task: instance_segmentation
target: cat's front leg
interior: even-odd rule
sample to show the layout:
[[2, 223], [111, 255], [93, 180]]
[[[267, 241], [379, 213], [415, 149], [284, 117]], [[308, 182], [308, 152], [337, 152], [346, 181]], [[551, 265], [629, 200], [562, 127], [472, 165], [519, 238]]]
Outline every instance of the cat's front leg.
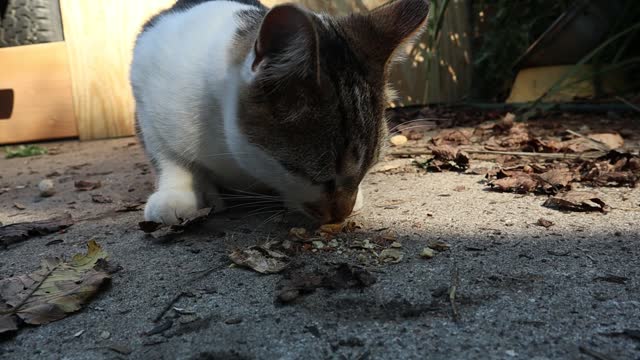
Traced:
[[158, 187], [157, 191], [149, 197], [145, 209], [145, 220], [160, 223], [167, 225], [175, 225], [195, 215], [198, 209], [198, 196], [195, 191], [194, 186], [194, 175], [188, 170], [178, 165], [168, 161], [161, 161], [158, 168], [159, 172]]

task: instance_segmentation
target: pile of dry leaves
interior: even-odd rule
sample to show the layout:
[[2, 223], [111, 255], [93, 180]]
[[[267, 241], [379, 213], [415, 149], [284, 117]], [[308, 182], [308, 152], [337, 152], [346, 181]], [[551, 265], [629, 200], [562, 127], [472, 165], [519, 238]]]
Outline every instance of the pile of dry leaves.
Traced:
[[[445, 129], [431, 139], [425, 148], [397, 152], [398, 155], [411, 155], [432, 154], [431, 159], [415, 162], [429, 171], [457, 171], [485, 175], [487, 186], [496, 191], [548, 195], [568, 194], [570, 199], [592, 199], [583, 201], [567, 201], [559, 197], [553, 198], [548, 205], [570, 210], [606, 211], [606, 207], [593, 193], [575, 192], [576, 184], [593, 187], [613, 186], [618, 187], [635, 187], [640, 180], [640, 155], [636, 152], [622, 150], [625, 144], [623, 137], [615, 132], [583, 134], [567, 129], [560, 124], [546, 127], [534, 127], [522, 122], [516, 122], [514, 114], [507, 114], [502, 120], [482, 124], [476, 127]], [[496, 161], [496, 166], [470, 168], [470, 158]]]

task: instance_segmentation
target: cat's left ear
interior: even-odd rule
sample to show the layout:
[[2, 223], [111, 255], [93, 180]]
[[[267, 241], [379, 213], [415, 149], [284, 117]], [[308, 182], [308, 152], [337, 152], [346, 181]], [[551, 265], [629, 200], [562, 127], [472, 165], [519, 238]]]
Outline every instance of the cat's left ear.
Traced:
[[310, 13], [297, 5], [286, 4], [277, 6], [270, 10], [263, 20], [255, 46], [255, 59], [251, 68], [256, 72], [263, 65], [268, 64], [271, 70], [281, 71], [283, 76], [293, 73], [311, 75], [317, 78], [319, 74], [319, 52], [318, 35]]

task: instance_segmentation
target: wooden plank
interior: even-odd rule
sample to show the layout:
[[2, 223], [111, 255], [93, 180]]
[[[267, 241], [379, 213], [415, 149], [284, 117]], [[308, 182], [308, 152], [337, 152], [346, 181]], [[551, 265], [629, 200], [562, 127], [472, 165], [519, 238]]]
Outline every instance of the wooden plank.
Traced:
[[[70, 77], [67, 56], [67, 50], [64, 42], [51, 43], [5, 48], [0, 48], [0, 68], [2, 72], [0, 79], [0, 89], [13, 90], [13, 104], [8, 104], [9, 99], [9, 91], [3, 91], [3, 98], [8, 101], [3, 103], [3, 108], [12, 105], [13, 108], [9, 119], [0, 120], [0, 144], [5, 144], [74, 137], [78, 136], [73, 109]], [[1, 111], [7, 115], [9, 111]]]
[[134, 134], [134, 102], [129, 83], [129, 71], [135, 39], [145, 21], [160, 11], [171, 6], [176, 0], [61, 0], [60, 2], [70, 65], [74, 105], [80, 137], [84, 140], [128, 136]]

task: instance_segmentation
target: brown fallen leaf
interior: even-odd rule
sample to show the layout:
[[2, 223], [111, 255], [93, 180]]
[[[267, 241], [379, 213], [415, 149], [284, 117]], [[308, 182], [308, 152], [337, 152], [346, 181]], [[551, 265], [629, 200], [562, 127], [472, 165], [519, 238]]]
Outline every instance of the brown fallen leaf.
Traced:
[[468, 145], [472, 143], [471, 138], [473, 137], [475, 130], [474, 128], [458, 128], [454, 129], [447, 129], [443, 130], [436, 136], [430, 141], [436, 146], [445, 145]]
[[69, 227], [74, 224], [74, 222], [70, 214], [66, 214], [47, 220], [41, 221], [10, 224], [0, 227], [0, 247], [6, 247], [12, 244], [27, 240], [32, 237], [42, 236], [60, 231]]
[[536, 223], [536, 225], [541, 226], [547, 228], [549, 228], [555, 224], [553, 222], [543, 218], [540, 218]]
[[[181, 232], [205, 222], [213, 216], [214, 210], [213, 208], [205, 208], [197, 211], [195, 215], [194, 214], [192, 218], [183, 220], [181, 224], [171, 226], [170, 230], [174, 232]], [[165, 227], [164, 224], [157, 223], [149, 221], [143, 221], [138, 223], [139, 228], [144, 232], [149, 234], [161, 229]]]
[[540, 183], [539, 185], [540, 189], [547, 193], [557, 193], [559, 190], [567, 188], [572, 181], [573, 181], [575, 177], [573, 173], [569, 171], [565, 170], [558, 169], [554, 169], [538, 175], [537, 177]]
[[429, 171], [434, 171], [439, 172], [447, 170], [458, 171], [463, 171], [468, 168], [470, 161], [469, 155], [460, 149], [449, 145], [441, 145], [439, 146], [431, 147], [433, 157], [424, 163], [419, 163], [417, 164]]
[[442, 241], [430, 241], [427, 246], [432, 249], [437, 251], [442, 252], [446, 251], [450, 249], [450, 245]]
[[377, 281], [375, 276], [364, 268], [342, 263], [337, 266], [337, 267], [324, 273], [320, 270], [310, 273], [294, 273], [291, 279], [286, 282], [277, 296], [277, 300], [282, 303], [287, 304], [292, 302], [300, 297], [300, 296], [314, 292], [317, 288], [325, 288], [333, 290], [337, 290], [353, 288], [362, 288], [371, 286]]
[[41, 268], [33, 273], [0, 280], [0, 333], [17, 330], [20, 321], [32, 325], [41, 325], [62, 319], [70, 313], [80, 310], [82, 305], [88, 301], [110, 277], [107, 273], [97, 270], [96, 266], [100, 260], [105, 261], [108, 254], [93, 240], [88, 243], [88, 254], [77, 254], [68, 262], [55, 258], [47, 258], [42, 261]]
[[75, 181], [74, 185], [77, 191], [88, 191], [96, 189], [101, 187], [102, 185], [100, 181], [95, 182], [83, 180], [78, 180], [80, 181]]
[[115, 211], [118, 212], [132, 212], [141, 211], [144, 204], [142, 203], [124, 203], [120, 208]]
[[99, 194], [93, 194], [91, 197], [93, 202], [96, 203], [104, 204], [108, 203], [112, 203], [113, 201], [110, 197]]
[[583, 212], [599, 211], [606, 214], [609, 210], [609, 206], [604, 201], [600, 199], [597, 193], [589, 191], [575, 191], [575, 190], [548, 199], [543, 205], [544, 206], [561, 210]]
[[616, 133], [601, 133], [595, 134], [588, 135], [588, 138], [607, 146], [611, 150], [619, 149], [623, 147], [625, 142], [623, 138], [620, 134]]
[[538, 181], [535, 180], [532, 175], [527, 174], [523, 173], [519, 173], [519, 174], [509, 177], [500, 178], [496, 180], [489, 182], [488, 185], [497, 190], [502, 192], [506, 192], [527, 193], [536, 191], [538, 187]]
[[268, 246], [254, 246], [247, 249], [241, 250], [237, 250], [230, 254], [229, 257], [236, 265], [242, 266], [253, 270], [262, 274], [273, 274], [281, 272], [288, 266], [290, 261], [287, 256], [277, 251], [270, 250]]
[[326, 237], [333, 237], [341, 233], [349, 233], [354, 231], [358, 229], [359, 227], [356, 222], [352, 221], [348, 221], [343, 223], [337, 224], [327, 224], [323, 225], [319, 228], [318, 233]]

